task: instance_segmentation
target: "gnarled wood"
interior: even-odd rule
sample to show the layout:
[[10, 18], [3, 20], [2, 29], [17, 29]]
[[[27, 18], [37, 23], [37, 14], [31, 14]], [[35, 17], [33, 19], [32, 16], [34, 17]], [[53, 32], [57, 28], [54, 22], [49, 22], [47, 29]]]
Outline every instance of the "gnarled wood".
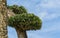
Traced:
[[7, 9], [5, 5], [7, 3], [3, 2], [7, 0], [0, 0], [0, 38], [8, 38], [7, 33], [7, 24], [8, 22], [7, 17], [8, 19], [7, 14]]
[[8, 24], [7, 16], [7, 12], [5, 11], [8, 11], [2, 8], [2, 10], [0, 10], [0, 38], [8, 38], [7, 35], [7, 22]]

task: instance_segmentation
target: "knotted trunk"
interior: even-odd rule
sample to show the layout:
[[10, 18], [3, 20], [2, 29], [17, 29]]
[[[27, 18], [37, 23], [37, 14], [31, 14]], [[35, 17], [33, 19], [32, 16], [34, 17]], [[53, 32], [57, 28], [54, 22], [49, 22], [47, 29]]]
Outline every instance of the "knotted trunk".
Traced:
[[3, 2], [7, 0], [0, 0], [0, 38], [8, 38], [7, 35], [7, 22], [8, 24], [7, 19], [7, 10], [5, 9], [7, 9], [5, 5], [5, 2]]
[[7, 35], [7, 18], [5, 12], [3, 15], [2, 13], [4, 12], [0, 12], [0, 38], [8, 38]]
[[27, 36], [26, 31], [21, 30], [21, 31], [17, 29], [16, 29], [18, 37], [19, 38], [27, 38]]

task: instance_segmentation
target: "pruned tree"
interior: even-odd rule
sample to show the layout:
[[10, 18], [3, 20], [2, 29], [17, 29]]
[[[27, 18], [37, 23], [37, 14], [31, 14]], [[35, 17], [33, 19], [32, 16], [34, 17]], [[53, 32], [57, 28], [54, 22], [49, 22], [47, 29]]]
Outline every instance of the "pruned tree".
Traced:
[[[7, 33], [7, 25], [11, 25], [10, 26], [15, 28], [17, 30], [18, 38], [27, 38], [26, 33], [27, 30], [36, 30], [41, 28], [41, 20], [39, 20], [39, 18], [33, 14], [28, 14], [26, 10], [25, 10], [23, 6], [19, 7], [16, 7], [16, 5], [13, 9], [12, 7], [12, 10], [15, 14], [13, 16], [9, 17], [7, 11], [8, 13], [7, 8], [6, 4], [7, 6], [6, 1], [6, 0], [0, 0], [0, 21], [1, 19], [0, 23], [1, 27], [0, 25], [0, 38], [8, 38]], [[12, 13], [11, 12], [11, 14], [12, 14]], [[26, 20], [26, 18], [27, 18], [27, 19]], [[9, 22], [9, 23], [8, 24], [8, 22]], [[39, 25], [40, 25], [40, 26], [39, 27]], [[33, 26], [34, 26], [34, 27], [33, 28]]]
[[[33, 14], [28, 14], [26, 10], [25, 10], [23, 6], [19, 7], [14, 5], [14, 7], [12, 9], [13, 12], [11, 14], [14, 12], [15, 14], [12, 15], [14, 16], [8, 16], [6, 2], [6, 0], [0, 0], [0, 20], [1, 18], [0, 25], [1, 25], [0, 30], [0, 38], [8, 38], [7, 33], [7, 25], [8, 25], [15, 28], [17, 30], [18, 38], [27, 38], [26, 31], [31, 30], [36, 30], [41, 28], [41, 24], [42, 24], [41, 20], [38, 18], [40, 17], [38, 17]], [[8, 7], [9, 7], [9, 6], [8, 5]]]
[[[16, 14], [12, 17], [11, 15], [9, 19], [9, 26], [14, 27], [16, 30], [18, 35], [18, 38], [27, 38], [26, 31], [28, 31], [28, 30], [36, 30], [41, 28], [41, 24], [42, 24], [41, 19], [39, 19], [40, 18], [34, 15], [34, 14], [28, 14], [28, 13], [26, 13], [27, 12], [26, 9], [23, 6], [17, 6], [17, 5], [14, 5], [14, 6], [8, 6], [9, 9], [14, 10], [16, 9], [16, 11], [18, 10], [16, 8], [18, 8], [21, 7], [21, 9], [19, 11], [21, 11], [22, 8], [23, 8], [22, 12], [17, 13], [17, 12], [13, 11]], [[40, 24], [40, 25], [39, 24], [37, 25], [36, 20], [37, 20], [38, 23], [38, 19]], [[36, 20], [33, 20], [33, 18], [36, 19]], [[36, 24], [36, 25], [34, 26], [34, 23]], [[19, 24], [22, 24], [22, 25], [19, 25]], [[26, 23], [27, 25], [25, 25]], [[15, 9], [12, 8], [15, 8]], [[24, 17], [24, 20], [23, 20]], [[23, 15], [21, 16], [21, 15]], [[28, 17], [30, 17], [28, 18]], [[16, 20], [14, 21], [14, 20]], [[21, 17], [21, 18], [20, 17]], [[34, 22], [33, 22], [34, 21]], [[32, 25], [32, 26], [31, 25]], [[36, 25], [37, 25], [37, 26]]]
[[41, 27], [42, 23], [41, 19], [38, 18], [40, 17], [38, 17], [33, 14], [24, 13], [22, 14], [16, 14], [16, 15], [9, 18], [9, 26], [14, 27], [16, 29], [18, 36], [18, 38], [27, 38], [26, 31], [31, 30], [39, 30]]

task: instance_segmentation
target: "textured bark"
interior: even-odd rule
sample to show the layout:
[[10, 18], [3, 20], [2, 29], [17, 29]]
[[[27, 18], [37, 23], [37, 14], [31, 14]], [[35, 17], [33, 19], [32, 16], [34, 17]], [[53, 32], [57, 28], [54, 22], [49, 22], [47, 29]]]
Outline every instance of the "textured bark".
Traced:
[[8, 24], [7, 19], [7, 13], [3, 8], [1, 12], [0, 10], [0, 38], [7, 38], [7, 22]]
[[8, 38], [7, 32], [8, 34], [7, 30], [8, 20], [9, 17], [10, 19], [10, 17], [15, 15], [11, 10], [7, 9], [6, 2], [6, 0], [0, 0], [0, 38]]
[[27, 36], [26, 31], [21, 30], [20, 32], [18, 29], [16, 29], [18, 37], [19, 38], [27, 38]]
[[7, 0], [0, 0], [0, 38], [8, 38], [7, 33], [7, 24], [8, 22], [7, 17], [8, 19], [7, 14], [7, 9], [5, 5], [5, 2], [3, 2]]
[[[6, 21], [7, 18], [5, 13], [1, 12], [0, 13], [0, 38], [8, 38], [7, 35], [7, 19]], [[3, 14], [2, 15], [2, 13], [3, 13]]]

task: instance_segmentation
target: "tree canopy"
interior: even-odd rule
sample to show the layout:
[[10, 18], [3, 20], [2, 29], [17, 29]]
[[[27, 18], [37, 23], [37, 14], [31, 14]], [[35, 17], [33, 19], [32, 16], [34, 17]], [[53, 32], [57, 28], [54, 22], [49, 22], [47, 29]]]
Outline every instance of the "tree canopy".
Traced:
[[11, 16], [8, 21], [9, 21], [9, 26], [13, 27], [20, 30], [20, 29], [25, 30], [37, 30], [41, 28], [42, 23], [41, 19], [37, 16], [33, 14], [27, 13], [27, 10], [22, 6], [12, 5], [14, 6], [8, 6], [8, 8], [12, 10], [15, 14], [15, 16]]
[[27, 12], [27, 11], [24, 6], [12, 5], [14, 6], [7, 6], [9, 10], [10, 9], [16, 14], [28, 13]]
[[18, 29], [27, 30], [36, 30], [41, 28], [42, 20], [41, 22], [41, 18], [40, 20], [38, 16], [37, 18], [37, 16], [33, 14], [24, 13], [22, 14], [18, 14], [14, 16], [13, 15], [10, 19], [9, 17], [9, 25], [13, 27], [17, 27]]

